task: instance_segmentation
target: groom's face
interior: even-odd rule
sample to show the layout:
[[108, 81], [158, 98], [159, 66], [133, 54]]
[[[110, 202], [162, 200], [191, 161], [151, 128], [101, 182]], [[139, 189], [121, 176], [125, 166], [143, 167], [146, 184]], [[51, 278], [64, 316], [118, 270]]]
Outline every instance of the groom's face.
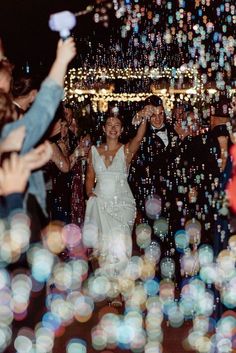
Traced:
[[162, 127], [164, 123], [164, 120], [165, 114], [163, 106], [160, 106], [156, 107], [152, 106], [152, 111], [153, 113], [150, 118], [150, 122], [153, 127], [158, 129]]

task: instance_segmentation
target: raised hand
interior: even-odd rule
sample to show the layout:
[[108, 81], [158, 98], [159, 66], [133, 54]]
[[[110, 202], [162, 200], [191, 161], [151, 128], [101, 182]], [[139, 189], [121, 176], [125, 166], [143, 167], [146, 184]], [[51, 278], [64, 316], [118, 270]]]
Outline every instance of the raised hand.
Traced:
[[66, 65], [68, 65], [71, 60], [75, 57], [76, 53], [76, 48], [74, 40], [72, 37], [70, 37], [64, 41], [61, 39], [59, 40], [57, 48], [56, 59], [59, 60]]
[[67, 67], [70, 61], [75, 57], [76, 53], [76, 48], [74, 40], [72, 37], [70, 37], [64, 41], [61, 38], [58, 43], [56, 55], [56, 58], [52, 66], [49, 74], [48, 77], [52, 79], [57, 82], [57, 83], [63, 87], [64, 83], [64, 77], [66, 73]]
[[1, 142], [0, 147], [0, 151], [1, 153], [8, 152], [17, 152], [21, 150], [25, 136], [26, 130], [25, 126], [20, 126], [9, 133], [9, 135]]
[[134, 125], [138, 125], [144, 120], [150, 120], [151, 117], [154, 113], [154, 109], [152, 105], [146, 105], [143, 109], [137, 112], [132, 121], [133, 126]]
[[26, 162], [19, 156], [15, 153], [12, 153], [9, 159], [5, 159], [2, 164], [2, 168], [0, 168], [0, 194], [4, 196], [14, 193], [21, 193], [25, 190], [28, 180], [30, 174], [30, 170]]
[[45, 165], [51, 158], [53, 153], [53, 149], [48, 141], [45, 141], [45, 142], [38, 146], [37, 148], [33, 149], [22, 157], [23, 160], [31, 171], [37, 169], [38, 169]]

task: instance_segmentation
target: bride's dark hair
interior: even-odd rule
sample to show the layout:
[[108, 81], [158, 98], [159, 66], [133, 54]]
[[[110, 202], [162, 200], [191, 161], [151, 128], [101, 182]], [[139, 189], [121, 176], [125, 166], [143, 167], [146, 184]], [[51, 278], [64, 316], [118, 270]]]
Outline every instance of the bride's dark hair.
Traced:
[[[102, 115], [102, 117], [99, 130], [100, 131], [100, 135], [101, 139], [100, 140], [103, 144], [105, 141], [105, 136], [102, 127], [106, 125], [107, 120], [110, 118], [117, 118], [121, 123], [121, 127], [123, 128], [125, 127], [124, 118], [120, 110], [116, 107], [112, 108], [110, 108], [106, 113]], [[125, 130], [127, 129], [122, 129], [121, 136], [120, 134], [119, 140], [120, 142], [125, 143], [126, 141], [125, 134]]]
[[121, 127], [124, 127], [124, 118], [122, 114], [121, 113], [120, 109], [117, 107], [110, 107], [108, 111], [104, 114], [103, 119], [102, 125], [105, 125], [108, 119], [111, 118], [115, 118], [119, 119], [119, 120], [121, 123]]

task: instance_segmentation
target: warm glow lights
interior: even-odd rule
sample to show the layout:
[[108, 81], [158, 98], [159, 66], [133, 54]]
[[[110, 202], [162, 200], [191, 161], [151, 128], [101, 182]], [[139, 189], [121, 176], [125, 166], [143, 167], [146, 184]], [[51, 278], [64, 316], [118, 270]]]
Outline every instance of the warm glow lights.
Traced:
[[[106, 68], [95, 69], [91, 68], [86, 70], [82, 68], [72, 69], [68, 72], [65, 83], [65, 96], [67, 101], [74, 102], [83, 102], [86, 98], [90, 97], [94, 111], [107, 111], [107, 104], [111, 102], [139, 102], [144, 100], [152, 94], [156, 94], [164, 98], [164, 100], [173, 101], [176, 94], [182, 94], [188, 100], [192, 96], [200, 96], [202, 87], [201, 80], [196, 69], [191, 69], [184, 66], [177, 69], [173, 68], [157, 69], [156, 68], [134, 69], [129, 68], [125, 69], [118, 69]], [[137, 92], [133, 93], [129, 92], [125, 93], [114, 93], [114, 85], [109, 84], [106, 82], [112, 82], [115, 80], [134, 80], [141, 81], [146, 79], [149, 79], [157, 83], [150, 85], [150, 92]], [[185, 88], [175, 87], [175, 81], [181, 80], [185, 77], [192, 82], [192, 87]], [[158, 80], [162, 78], [168, 79], [170, 83], [169, 88], [158, 88]]]

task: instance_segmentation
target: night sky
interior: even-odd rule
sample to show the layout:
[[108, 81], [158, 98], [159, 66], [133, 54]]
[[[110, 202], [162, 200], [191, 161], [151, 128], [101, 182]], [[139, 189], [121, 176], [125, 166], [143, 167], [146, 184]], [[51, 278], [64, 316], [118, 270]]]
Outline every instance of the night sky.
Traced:
[[[34, 0], [2, 0], [0, 3], [0, 36], [3, 40], [6, 54], [13, 63], [17, 65], [24, 65], [28, 61], [30, 65], [37, 65], [41, 63], [41, 66], [49, 66], [54, 57], [55, 49], [58, 37], [58, 33], [52, 33], [48, 26], [48, 22], [50, 14], [64, 10], [75, 12], [85, 9], [90, 2], [85, 0], [42, 0], [38, 1]], [[78, 34], [85, 33], [91, 29], [92, 19], [92, 15], [79, 19], [76, 30]]]
[[[71, 66], [84, 66], [87, 61], [87, 66], [95, 67], [106, 66], [115, 67], [111, 59], [117, 59], [118, 54], [121, 59], [114, 64], [118, 67], [132, 66], [136, 60], [139, 67], [178, 67], [190, 61], [197, 63], [200, 73], [205, 74], [208, 80], [218, 81], [217, 73], [222, 72], [225, 82], [230, 83], [235, 82], [236, 72], [235, 57], [232, 49], [222, 39], [225, 35], [229, 38], [235, 36], [235, 29], [234, 1], [206, 0], [207, 6], [198, 0], [189, 1], [145, 0], [132, 1], [128, 0], [119, 3], [132, 3], [131, 15], [124, 13], [118, 20], [114, 4], [120, 2], [105, 0], [43, 0], [39, 1], [33, 0], [1, 0], [0, 5], [0, 35], [3, 39], [6, 54], [17, 67], [25, 67], [27, 61], [31, 68], [48, 70], [54, 58], [58, 34], [50, 31], [48, 24], [50, 14], [64, 10], [69, 10], [76, 13], [92, 4], [95, 8], [93, 12], [88, 15], [78, 18], [77, 25], [73, 32], [78, 46], [78, 55]], [[106, 6], [111, 5], [108, 15], [109, 20], [107, 26], [94, 22], [94, 14], [97, 9]], [[165, 41], [169, 30], [176, 30], [171, 44]], [[97, 43], [105, 44], [103, 52]], [[181, 10], [183, 15], [183, 21], [178, 18]], [[121, 48], [117, 55], [116, 42]], [[108, 50], [109, 43], [113, 43], [113, 48]], [[232, 15], [227, 9], [227, 3], [231, 9]], [[126, 26], [131, 28], [124, 33]], [[139, 22], [135, 22], [139, 14]], [[109, 40], [113, 34], [113, 41]], [[140, 10], [135, 10], [138, 5]], [[136, 46], [135, 41], [140, 43]], [[155, 20], [158, 15], [158, 21]]]

